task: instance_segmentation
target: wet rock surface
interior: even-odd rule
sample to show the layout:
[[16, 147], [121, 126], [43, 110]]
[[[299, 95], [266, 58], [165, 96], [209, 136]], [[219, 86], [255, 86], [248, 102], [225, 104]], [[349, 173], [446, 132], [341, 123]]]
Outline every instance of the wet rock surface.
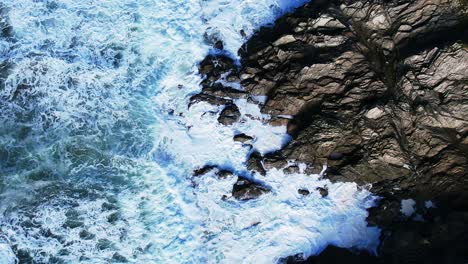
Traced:
[[262, 186], [247, 179], [239, 177], [237, 182], [234, 184], [232, 192], [232, 196], [238, 200], [245, 201], [258, 198], [259, 197], [264, 194], [269, 192], [270, 191], [266, 188]]
[[242, 134], [235, 135], [233, 139], [234, 139], [234, 141], [243, 143], [247, 143], [252, 141], [253, 139], [254, 138], [250, 136], [242, 133]]
[[[272, 125], [285, 124], [293, 139], [285, 148], [266, 157], [254, 154], [248, 162], [250, 170], [264, 174], [265, 168], [282, 167], [288, 159], [308, 164], [308, 172], [319, 173], [325, 163], [328, 167], [324, 176], [333, 181], [351, 181], [363, 185], [371, 184], [371, 191], [383, 197], [380, 205], [370, 211], [369, 224], [379, 226], [383, 229], [378, 262], [368, 262], [368, 255], [360, 263], [466, 263], [468, 248], [468, 223], [465, 219], [468, 211], [468, 15], [466, 1], [430, 0], [400, 0], [378, 1], [316, 0], [281, 18], [270, 28], [262, 28], [240, 49], [241, 65], [240, 69], [230, 58], [209, 56], [200, 65], [200, 73], [204, 76], [202, 96], [210, 103], [230, 106], [234, 99], [266, 96], [267, 100], [261, 104], [263, 112], [272, 116]], [[419, 206], [430, 199], [437, 205], [437, 210], [421, 209], [417, 215], [402, 217], [400, 200], [413, 198]], [[352, 261], [357, 255], [331, 248], [318, 257], [311, 258], [307, 263], [330, 263], [329, 250], [341, 257], [340, 261]], [[225, 83], [240, 81], [245, 91], [226, 87]], [[228, 125], [236, 119], [234, 114], [228, 113], [229, 119], [219, 121]]]
[[217, 55], [208, 55], [199, 65], [199, 73], [204, 77], [201, 84], [202, 88], [201, 92], [191, 97], [189, 107], [196, 103], [203, 102], [207, 102], [214, 105], [233, 105], [233, 99], [247, 98], [247, 92], [237, 89], [236, 90], [239, 81], [238, 72], [238, 68], [235, 64], [234, 60], [223, 54], [219, 54]]
[[[227, 200], [233, 198], [239, 201], [246, 201], [260, 198], [263, 195], [270, 192], [270, 189], [264, 186], [260, 183], [253, 180], [237, 174], [233, 171], [216, 166], [211, 165], [207, 165], [193, 171], [192, 176], [196, 178], [200, 177], [204, 177], [204, 175], [212, 172], [218, 179], [222, 180], [234, 177], [238, 177], [236, 181], [233, 185], [232, 192], [228, 195], [224, 195], [220, 199]], [[193, 182], [194, 185], [198, 185], [194, 181]]]
[[317, 187], [316, 189], [322, 197], [324, 197], [328, 196], [329, 193], [327, 188], [325, 187]]
[[247, 163], [247, 167], [250, 171], [254, 173], [258, 173], [261, 175], [265, 175], [266, 173], [266, 171], [263, 165], [262, 158], [263, 160], [263, 158], [260, 153], [256, 152], [255, 152], [251, 154], [249, 159]]
[[238, 107], [234, 104], [227, 104], [223, 110], [222, 110], [218, 119], [218, 122], [224, 125], [231, 125], [240, 120], [241, 114]]
[[306, 189], [300, 189], [299, 188], [298, 193], [304, 196], [308, 196], [310, 193], [310, 191]]

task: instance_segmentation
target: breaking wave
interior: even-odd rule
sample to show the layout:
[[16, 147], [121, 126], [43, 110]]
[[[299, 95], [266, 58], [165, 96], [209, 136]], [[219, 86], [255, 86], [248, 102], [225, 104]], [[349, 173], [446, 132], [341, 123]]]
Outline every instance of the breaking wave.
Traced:
[[[188, 98], [200, 90], [197, 64], [211, 51], [203, 36], [207, 32], [223, 40], [227, 50], [233, 57], [245, 40], [238, 31], [243, 29], [249, 37], [256, 29], [306, 1], [300, 0], [45, 0], [0, 0], [0, 11], [0, 142], [0, 263], [121, 263], [274, 263], [284, 257], [302, 252], [307, 256], [318, 253], [329, 244], [375, 250], [380, 230], [366, 225], [367, 208], [374, 204], [375, 196], [351, 183], [332, 184], [318, 175], [307, 175], [303, 171], [285, 176], [282, 170], [269, 170], [266, 177], [257, 178], [246, 171], [245, 158], [254, 150], [264, 153], [281, 148], [288, 140], [285, 128], [265, 125], [266, 116], [261, 114], [258, 106], [243, 100], [237, 101], [242, 113], [241, 121], [229, 127], [218, 125], [217, 118], [222, 107], [199, 103], [187, 110]], [[191, 171], [207, 164], [215, 164], [262, 182], [272, 191], [256, 200], [240, 202], [232, 198], [220, 199], [224, 195], [230, 195], [236, 176], [218, 179], [214, 171], [193, 180]], [[297, 193], [298, 188], [314, 188], [328, 185], [330, 195], [325, 199], [314, 193], [306, 197]], [[235, 141], [232, 136], [240, 132], [255, 136], [253, 150]]]

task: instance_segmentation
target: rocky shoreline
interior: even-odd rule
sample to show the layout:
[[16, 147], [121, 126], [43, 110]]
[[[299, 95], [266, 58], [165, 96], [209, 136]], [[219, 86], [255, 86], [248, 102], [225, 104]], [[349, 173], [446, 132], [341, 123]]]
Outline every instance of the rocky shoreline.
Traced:
[[[307, 164], [310, 173], [319, 173], [324, 164], [328, 166], [325, 176], [332, 181], [350, 181], [369, 186], [371, 191], [382, 197], [380, 205], [370, 210], [368, 223], [383, 228], [378, 258], [364, 252], [352, 253], [346, 250], [330, 247], [319, 256], [304, 260], [297, 256], [284, 261], [290, 263], [334, 263], [338, 261], [348, 263], [466, 263], [468, 255], [468, 10], [466, 1], [428, 0], [352, 1], [342, 0], [328, 1], [316, 0], [277, 20], [274, 26], [262, 28], [240, 49], [241, 67], [226, 55], [208, 55], [200, 65], [200, 73], [204, 76], [202, 92], [191, 98], [191, 103], [202, 101], [225, 106], [217, 120], [225, 126], [239, 121], [240, 113], [233, 100], [243, 98], [260, 104], [262, 112], [272, 116], [271, 125], [286, 125], [293, 140], [282, 150], [262, 156], [254, 152], [248, 162], [248, 168], [264, 175], [265, 169], [289, 167], [285, 169], [294, 172], [299, 167], [287, 161]], [[233, 196], [241, 200], [250, 199], [269, 191], [241, 177], [233, 188]], [[208, 37], [215, 49], [222, 50], [223, 43]], [[239, 135], [234, 139], [243, 142], [251, 140], [250, 135]], [[240, 90], [234, 85], [240, 82], [246, 90]], [[405, 202], [409, 204], [410, 211], [405, 212]], [[305, 195], [307, 190], [297, 190]]]

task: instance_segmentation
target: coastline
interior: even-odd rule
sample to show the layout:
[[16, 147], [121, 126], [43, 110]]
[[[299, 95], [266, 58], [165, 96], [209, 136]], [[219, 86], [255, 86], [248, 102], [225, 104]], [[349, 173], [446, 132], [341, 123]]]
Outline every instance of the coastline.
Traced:
[[[298, 171], [298, 163], [308, 164], [308, 173], [319, 173], [323, 165], [329, 166], [324, 177], [334, 182], [356, 182], [382, 197], [380, 204], [369, 211], [368, 223], [383, 228], [378, 258], [369, 260], [382, 262], [403, 261], [414, 258], [415, 263], [444, 263], [449, 259], [457, 263], [466, 259], [463, 250], [468, 243], [466, 239], [468, 227], [465, 223], [468, 210], [466, 182], [467, 166], [466, 154], [467, 126], [466, 106], [467, 100], [466, 88], [468, 53], [466, 48], [467, 10], [461, 3], [440, 0], [429, 3], [404, 1], [384, 3], [375, 3], [367, 1], [313, 1], [278, 19], [273, 26], [260, 29], [239, 51], [241, 65], [239, 70], [227, 56], [207, 57], [200, 65], [200, 73], [205, 76], [202, 83], [203, 91], [191, 99], [222, 105], [228, 100], [242, 97], [261, 105], [262, 112], [273, 117], [270, 125], [286, 125], [293, 140], [281, 150], [263, 155], [254, 152], [248, 162], [250, 171], [260, 171], [284, 167], [291, 172]], [[220, 76], [233, 80], [240, 80], [246, 91], [236, 91], [219, 82]], [[236, 107], [231, 105], [229, 111], [221, 112], [220, 123], [229, 124], [236, 121]], [[343, 255], [343, 260], [357, 257], [331, 247], [323, 255], [329, 255], [329, 251]], [[213, 59], [223, 62], [219, 68], [212, 65]], [[411, 201], [410, 210], [405, 210], [407, 201]], [[453, 231], [444, 234], [441, 229]], [[301, 262], [292, 258], [287, 261]]]

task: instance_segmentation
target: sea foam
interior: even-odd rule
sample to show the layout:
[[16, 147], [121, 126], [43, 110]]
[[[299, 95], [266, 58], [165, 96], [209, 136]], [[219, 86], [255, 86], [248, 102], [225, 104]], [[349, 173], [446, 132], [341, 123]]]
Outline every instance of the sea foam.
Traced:
[[[328, 245], [375, 250], [380, 230], [366, 225], [367, 209], [375, 203], [372, 194], [352, 183], [333, 183], [303, 172], [286, 175], [282, 170], [270, 169], [265, 178], [246, 171], [245, 161], [252, 151], [266, 153], [279, 149], [290, 140], [285, 128], [266, 125], [269, 116], [262, 114], [258, 105], [242, 100], [236, 100], [242, 114], [241, 121], [229, 127], [220, 125], [217, 118], [222, 108], [201, 102], [187, 109], [189, 97], [200, 91], [197, 64], [211, 51], [204, 39], [204, 33], [214, 34], [224, 42], [227, 52], [234, 58], [245, 39], [240, 30], [248, 37], [257, 29], [305, 2], [301, 0], [207, 0], [82, 0], [38, 1], [2, 1], [7, 17], [2, 17], [13, 27], [13, 35], [0, 38], [0, 49], [6, 77], [0, 90], [0, 117], [3, 125], [0, 129], [0, 209], [1, 233], [8, 238], [0, 244], [0, 257], [14, 263], [13, 251], [22, 261], [81, 263], [106, 263], [126, 260], [133, 263], [271, 263], [287, 256], [303, 252], [306, 256], [318, 253]], [[229, 196], [236, 177], [218, 179], [212, 172], [193, 180], [191, 171], [207, 164], [217, 165], [261, 182], [272, 191], [256, 200], [240, 202], [232, 198], [220, 199], [224, 195]], [[252, 149], [232, 140], [238, 132], [254, 136]], [[322, 199], [314, 189], [327, 185], [330, 195]], [[313, 193], [305, 197], [298, 193], [298, 188], [306, 188]]]

